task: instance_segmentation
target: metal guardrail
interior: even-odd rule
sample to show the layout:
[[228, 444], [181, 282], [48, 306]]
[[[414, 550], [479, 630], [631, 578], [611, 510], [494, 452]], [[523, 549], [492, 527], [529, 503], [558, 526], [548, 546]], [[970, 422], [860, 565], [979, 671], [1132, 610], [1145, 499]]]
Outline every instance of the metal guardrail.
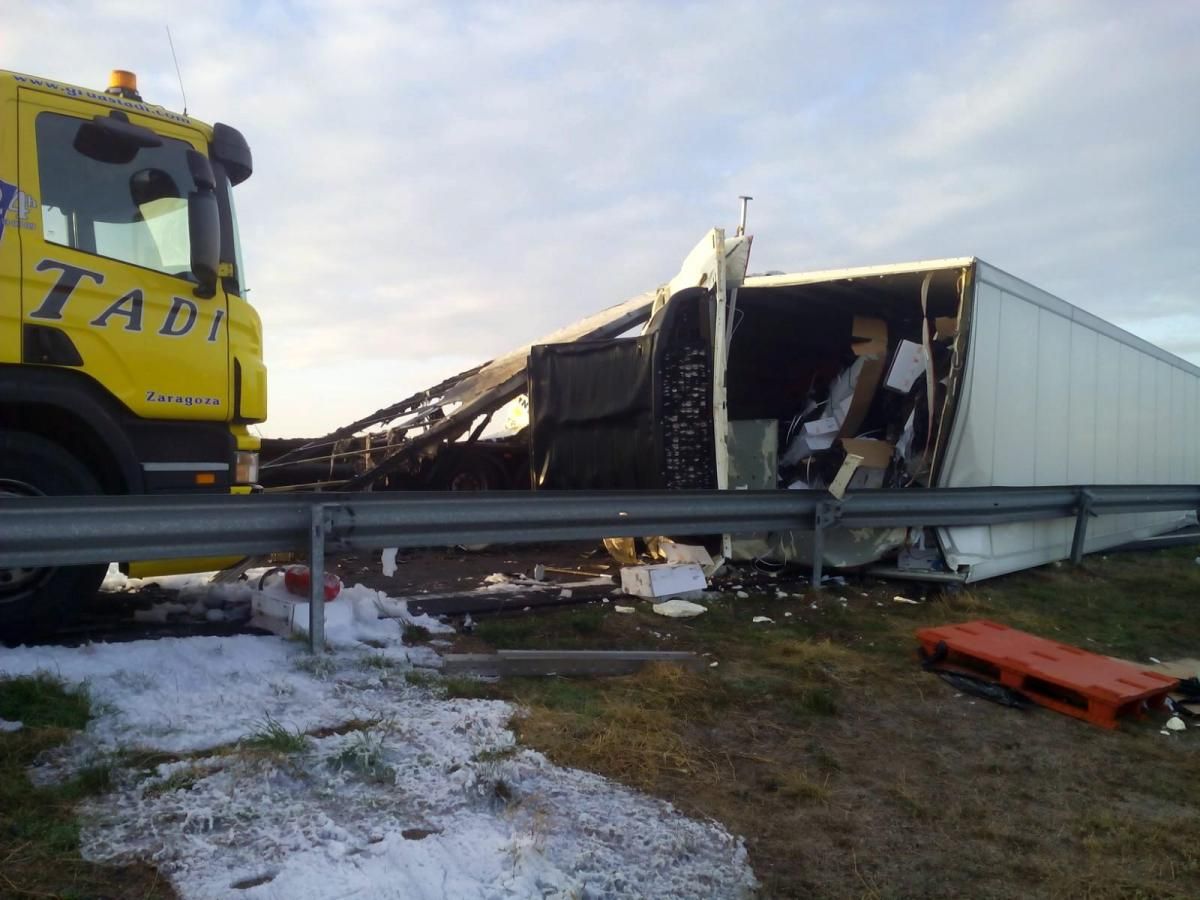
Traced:
[[[729, 491], [474, 493], [326, 493], [241, 496], [221, 495], [117, 496], [6, 498], [0, 503], [0, 568], [89, 564], [121, 560], [261, 554], [282, 551], [308, 551], [314, 597], [320, 594], [326, 550], [435, 546], [460, 543], [513, 543], [661, 534], [690, 535], [813, 529], [814, 537], [813, 584], [820, 585], [823, 533], [831, 527], [984, 525], [1072, 517], [1076, 521], [1071, 560], [1082, 557], [1088, 519], [1102, 514], [1200, 509], [1200, 485], [1144, 485], [871, 490], [850, 493], [840, 501], [821, 491]], [[310, 603], [310, 638], [315, 647], [323, 644], [323, 602]]]

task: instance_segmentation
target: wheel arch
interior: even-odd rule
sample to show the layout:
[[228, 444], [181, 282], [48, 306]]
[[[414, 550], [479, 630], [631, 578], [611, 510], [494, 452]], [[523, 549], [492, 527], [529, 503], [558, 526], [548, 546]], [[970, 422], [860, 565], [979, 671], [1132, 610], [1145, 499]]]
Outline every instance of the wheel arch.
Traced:
[[132, 444], [119, 423], [121, 407], [86, 375], [43, 367], [22, 367], [0, 366], [0, 429], [13, 429], [38, 435], [57, 444], [83, 462], [100, 482], [106, 493], [140, 493], [143, 489], [142, 473]]

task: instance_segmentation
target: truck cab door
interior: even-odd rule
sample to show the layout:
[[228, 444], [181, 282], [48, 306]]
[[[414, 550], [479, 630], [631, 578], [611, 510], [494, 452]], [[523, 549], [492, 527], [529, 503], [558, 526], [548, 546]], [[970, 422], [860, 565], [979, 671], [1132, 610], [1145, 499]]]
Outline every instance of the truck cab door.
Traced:
[[[205, 135], [184, 125], [28, 89], [18, 90], [19, 186], [30, 200], [21, 240], [22, 362], [81, 370], [139, 417], [155, 419], [224, 420], [230, 418], [226, 296], [219, 288], [211, 297], [199, 296], [191, 267], [187, 198], [196, 188], [186, 154], [190, 149], [205, 153]], [[105, 126], [120, 128], [112, 119], [148, 131], [147, 145], [115, 148], [105, 144]]]

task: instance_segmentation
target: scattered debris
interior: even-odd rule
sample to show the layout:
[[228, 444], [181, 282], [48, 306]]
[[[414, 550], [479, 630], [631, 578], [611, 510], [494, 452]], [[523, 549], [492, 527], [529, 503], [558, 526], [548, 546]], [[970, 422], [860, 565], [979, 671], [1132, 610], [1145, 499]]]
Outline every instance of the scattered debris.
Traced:
[[573, 596], [573, 592], [569, 589], [563, 588], [565, 589], [560, 590], [559, 595], [558, 595], [560, 599], [571, 599]]
[[[359, 584], [345, 589], [341, 594], [339, 602], [325, 605], [325, 630], [327, 642], [332, 646], [366, 640], [392, 641], [401, 636], [404, 626], [419, 626], [431, 633], [453, 633], [453, 627], [425, 615], [415, 615], [410, 612], [406, 601], [390, 597], [383, 593]], [[309, 622], [309, 604], [290, 596], [283, 585], [276, 582], [267, 584], [263, 590], [254, 592], [251, 598], [253, 617], [249, 622], [253, 626], [284, 637], [307, 634]]]
[[674, 598], [661, 603], [654, 604], [652, 608], [655, 613], [672, 618], [689, 618], [705, 613], [707, 608], [699, 604], [678, 598]]
[[0, 718], [0, 733], [11, 733], [19, 731], [24, 727], [22, 722], [18, 721], [13, 721], [2, 718]]
[[905, 548], [897, 555], [896, 566], [899, 570], [906, 571], [926, 572], [931, 571], [945, 571], [945, 563], [940, 550], [914, 546], [910, 546]]
[[952, 686], [963, 693], [1016, 709], [1027, 709], [1032, 705], [1032, 701], [1022, 693], [1016, 690], [974, 674], [939, 668], [935, 666], [926, 666], [927, 670], [932, 671]]
[[397, 568], [397, 556], [398, 548], [386, 548], [381, 551], [381, 562], [382, 572], [385, 577], [393, 577]]
[[[601, 572], [590, 572], [585, 570], [547, 566], [542, 566], [543, 573], [551, 573], [592, 579], [599, 578], [612, 578]], [[609, 568], [602, 565], [598, 568]]]
[[500, 677], [587, 675], [622, 675], [634, 673], [651, 664], [671, 664], [693, 669], [703, 668], [703, 660], [694, 653], [677, 651], [607, 651], [585, 650], [499, 650], [493, 654], [447, 654], [442, 659], [442, 671], [446, 674], [471, 674]]
[[634, 607], [618, 605], [614, 605], [613, 608], [615, 612], [625, 614], [632, 614], [636, 612]]
[[1182, 718], [1177, 715], [1173, 715], [1165, 724], [1165, 727], [1168, 731], [1179, 732], [1186, 730], [1186, 725]]
[[646, 599], [660, 599], [703, 589], [708, 585], [700, 565], [695, 563], [669, 564], [628, 566], [621, 569], [621, 578], [622, 586], [626, 593]]
[[734, 595], [739, 599], [749, 599], [749, 595], [746, 591], [740, 590]]
[[544, 565], [539, 563], [534, 566], [532, 574], [533, 580], [540, 582], [545, 580], [546, 569]]
[[[308, 598], [311, 592], [311, 580], [309, 568], [305, 565], [292, 565], [285, 570], [285, 586], [289, 592], [299, 597]], [[339, 577], [331, 572], [325, 572], [323, 578], [323, 592], [325, 601], [329, 602], [335, 600], [341, 592], [342, 583]]]
[[1173, 708], [1190, 716], [1200, 716], [1200, 659], [1189, 658], [1160, 662], [1152, 659], [1155, 664], [1145, 668], [1180, 680], [1178, 686], [1169, 696]]
[[905, 597], [901, 595], [896, 595], [892, 598], [894, 602], [905, 604], [919, 605], [919, 601]]
[[622, 565], [638, 565], [638, 557], [635, 539], [622, 537], [623, 538], [604, 538], [602, 543], [611, 558]]
[[714, 562], [708, 551], [703, 546], [697, 545], [681, 544], [668, 539], [664, 539], [659, 542], [659, 550], [665, 561], [669, 563], [695, 563], [703, 567], [713, 566]]
[[134, 611], [133, 618], [135, 622], [146, 624], [166, 624], [169, 619], [189, 614], [189, 607], [183, 604], [174, 602], [167, 602], [158, 604], [148, 609]]
[[763, 623], [774, 624], [774, 619], [764, 615], [760, 615], [753, 617], [752, 622], [756, 624]]

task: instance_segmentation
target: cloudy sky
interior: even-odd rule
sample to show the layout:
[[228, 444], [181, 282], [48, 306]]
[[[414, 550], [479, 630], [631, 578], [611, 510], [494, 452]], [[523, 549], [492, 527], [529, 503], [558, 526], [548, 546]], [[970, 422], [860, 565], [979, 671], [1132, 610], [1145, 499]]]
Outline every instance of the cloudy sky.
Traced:
[[199, 2], [4, 0], [0, 67], [103, 88], [110, 68], [134, 69], [147, 101], [182, 107], [163, 25], [171, 25], [192, 116], [239, 126], [254, 148], [256, 172], [237, 197], [252, 300], [263, 315], [272, 383], [266, 436], [314, 435], [666, 279], [705, 229], [736, 224], [736, 195], [751, 193], [752, 271], [809, 269], [974, 254], [1200, 364], [1200, 4], [1188, 2], [983, 2], [499, 3], [209, 0]]

